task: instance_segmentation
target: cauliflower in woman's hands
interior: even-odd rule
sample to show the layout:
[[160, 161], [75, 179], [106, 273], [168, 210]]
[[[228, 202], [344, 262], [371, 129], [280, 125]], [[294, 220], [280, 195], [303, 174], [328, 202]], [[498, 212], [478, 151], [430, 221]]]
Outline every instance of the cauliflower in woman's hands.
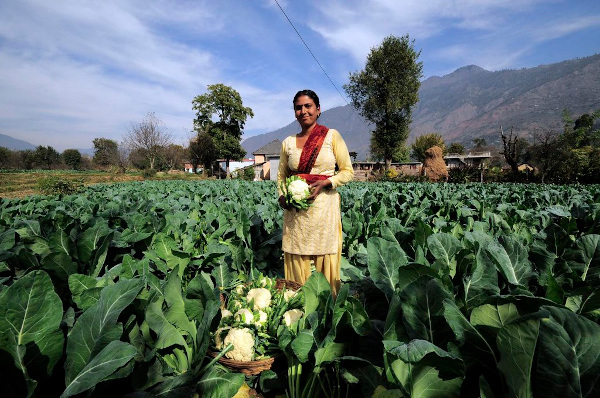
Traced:
[[311, 194], [309, 185], [304, 179], [298, 176], [292, 176], [287, 178], [286, 178], [284, 186], [281, 190], [284, 192], [285, 199], [287, 204], [300, 209], [307, 209], [310, 205], [308, 198]]
[[268, 289], [264, 288], [254, 288], [249, 291], [246, 297], [247, 301], [249, 302], [253, 301], [253, 310], [259, 310], [268, 308], [271, 302], [271, 293]]
[[252, 361], [254, 353], [254, 336], [250, 330], [246, 328], [239, 329], [235, 328], [229, 331], [223, 342], [223, 346], [227, 346], [230, 342], [235, 347], [230, 351], [224, 354], [227, 358], [239, 361]]

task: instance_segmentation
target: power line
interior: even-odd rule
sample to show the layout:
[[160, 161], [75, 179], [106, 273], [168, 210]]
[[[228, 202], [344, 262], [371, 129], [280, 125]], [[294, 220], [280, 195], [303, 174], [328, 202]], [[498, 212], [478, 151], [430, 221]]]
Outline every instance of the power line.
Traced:
[[[279, 8], [302, 42], [325, 75], [341, 97], [347, 105], [350, 105], [346, 99], [342, 94], [336, 85], [327, 73], [310, 48], [294, 25], [281, 6], [277, 0], [274, 0]], [[363, 120], [361, 116], [357, 114], [353, 106], [350, 107], [357, 116], [365, 125], [365, 126], [369, 127], [367, 123]]]

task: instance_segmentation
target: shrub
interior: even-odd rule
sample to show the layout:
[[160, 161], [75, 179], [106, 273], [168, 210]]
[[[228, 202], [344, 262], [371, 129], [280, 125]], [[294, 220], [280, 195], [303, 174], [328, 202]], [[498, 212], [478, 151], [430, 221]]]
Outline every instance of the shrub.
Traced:
[[144, 169], [142, 172], [142, 176], [145, 178], [150, 178], [155, 176], [157, 172], [155, 169]]
[[39, 180], [37, 184], [37, 188], [40, 193], [47, 195], [67, 195], [74, 194], [79, 192], [83, 189], [84, 185], [82, 179], [73, 180], [63, 179], [57, 176], [48, 176], [50, 177], [45, 177]]

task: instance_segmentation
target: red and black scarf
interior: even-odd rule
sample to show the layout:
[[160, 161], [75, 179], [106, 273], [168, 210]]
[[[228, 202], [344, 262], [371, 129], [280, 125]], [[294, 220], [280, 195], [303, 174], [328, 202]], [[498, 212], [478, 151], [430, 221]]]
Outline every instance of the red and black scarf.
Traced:
[[325, 126], [315, 124], [315, 125], [303, 147], [299, 163], [298, 168], [295, 174], [305, 179], [310, 184], [318, 180], [325, 179], [329, 177], [324, 175], [310, 174], [310, 173], [315, 163], [329, 129]]

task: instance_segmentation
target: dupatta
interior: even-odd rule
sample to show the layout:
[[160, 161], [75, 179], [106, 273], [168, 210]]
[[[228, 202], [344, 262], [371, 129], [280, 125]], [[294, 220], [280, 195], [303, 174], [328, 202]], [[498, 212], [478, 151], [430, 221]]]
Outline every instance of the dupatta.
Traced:
[[302, 150], [297, 171], [294, 174], [304, 178], [309, 185], [319, 180], [327, 179], [330, 176], [315, 174], [309, 174], [315, 163], [329, 129], [325, 126], [315, 124], [315, 125]]

